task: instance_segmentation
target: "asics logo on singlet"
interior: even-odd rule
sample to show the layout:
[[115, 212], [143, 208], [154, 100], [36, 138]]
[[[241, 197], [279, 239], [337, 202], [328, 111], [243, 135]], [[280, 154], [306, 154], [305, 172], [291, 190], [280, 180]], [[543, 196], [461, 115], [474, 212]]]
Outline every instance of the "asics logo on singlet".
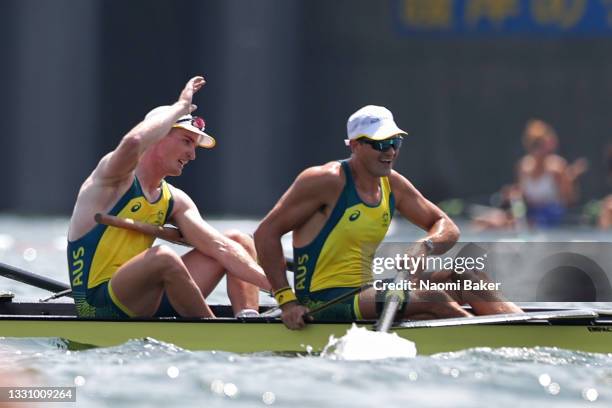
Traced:
[[384, 212], [382, 216], [383, 226], [388, 226], [389, 222], [390, 214], [388, 212]]
[[360, 210], [355, 210], [349, 217], [349, 221], [353, 221], [357, 220], [360, 216]]
[[131, 212], [136, 212], [141, 208], [142, 204], [139, 202], [136, 203], [136, 204], [131, 207]]

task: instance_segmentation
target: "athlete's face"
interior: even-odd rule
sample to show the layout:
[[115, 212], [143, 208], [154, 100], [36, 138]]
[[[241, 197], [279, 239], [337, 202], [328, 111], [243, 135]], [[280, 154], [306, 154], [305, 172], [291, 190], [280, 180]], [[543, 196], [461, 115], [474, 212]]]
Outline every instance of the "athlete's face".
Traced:
[[[390, 146], [383, 146], [383, 151], [379, 150], [374, 146], [363, 140], [350, 141], [353, 149], [353, 153], [363, 164], [373, 176], [380, 177], [388, 176], [391, 172], [394, 163], [399, 154], [399, 147], [396, 143]], [[382, 142], [388, 141], [393, 138], [391, 138]]]
[[163, 160], [167, 175], [176, 176], [181, 175], [184, 167], [188, 162], [196, 158], [195, 150], [197, 146], [197, 135], [184, 129], [178, 128], [174, 128], [162, 141], [161, 151], [163, 155]]

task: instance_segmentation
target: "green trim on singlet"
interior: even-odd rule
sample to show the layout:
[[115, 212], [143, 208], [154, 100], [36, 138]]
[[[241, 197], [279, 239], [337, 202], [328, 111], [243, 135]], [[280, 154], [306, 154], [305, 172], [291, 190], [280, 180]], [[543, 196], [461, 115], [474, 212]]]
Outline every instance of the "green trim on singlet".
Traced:
[[[82, 317], [122, 317], [125, 306], [114, 304], [111, 294], [107, 290], [106, 286], [112, 276], [112, 271], [122, 264], [116, 256], [121, 256], [122, 251], [133, 247], [129, 246], [133, 238], [126, 238], [132, 236], [133, 232], [116, 229], [109, 231], [107, 225], [97, 224], [82, 237], [74, 241], [68, 241], [67, 252], [70, 280], [78, 315]], [[114, 216], [121, 215], [125, 217], [149, 217], [153, 214], [158, 214], [155, 224], [167, 222], [172, 211], [174, 199], [169, 184], [162, 180], [160, 196], [154, 201], [150, 203], [145, 197], [139, 179], [135, 177], [129, 188], [119, 199], [108, 213]], [[101, 260], [111, 262], [108, 268], [97, 268], [101, 273], [96, 280], [95, 264]], [[109, 241], [109, 234], [113, 237], [127, 237], [122, 241]], [[99, 251], [103, 238], [108, 252]], [[159, 202], [163, 199], [166, 193], [167, 201]], [[154, 238], [145, 238], [152, 243]], [[108, 248], [109, 243], [117, 247]], [[166, 211], [162, 218], [161, 211]], [[140, 218], [141, 223], [147, 221]], [[142, 245], [142, 237], [138, 241]], [[132, 211], [137, 204], [137, 209]], [[136, 204], [130, 204], [133, 200]], [[136, 244], [133, 248], [139, 248]], [[90, 282], [90, 271], [92, 274]], [[109, 276], [105, 277], [106, 272]]]
[[[351, 236], [350, 230], [360, 231], [371, 230], [376, 232], [368, 238], [374, 240], [368, 243], [377, 247], [386, 233], [394, 212], [395, 199], [390, 189], [390, 184], [387, 177], [381, 178], [381, 197], [378, 205], [370, 205], [363, 202], [357, 193], [348, 160], [339, 161], [345, 176], [345, 184], [328, 219], [312, 242], [301, 248], [293, 248], [296, 267], [294, 275], [294, 287], [299, 301], [312, 307], [329, 299], [330, 294], [340, 294], [352, 288], [361, 286], [363, 282], [357, 282], [355, 278], [355, 255], [351, 258], [336, 260], [329, 257], [343, 250], [332, 246], [342, 245], [345, 238], [349, 242], [345, 245], [358, 247], [357, 251], [363, 255], [361, 245], [366, 243], [360, 236]], [[346, 318], [360, 316], [359, 310], [354, 307], [356, 299], [351, 298], [326, 313], [321, 314], [326, 316], [333, 315], [337, 317], [341, 314]], [[353, 266], [353, 273], [345, 276], [346, 280], [336, 286], [324, 287], [336, 281], [345, 262], [349, 262], [349, 266]], [[323, 252], [327, 258], [321, 263], [333, 266], [325, 274], [317, 270]], [[319, 289], [313, 290], [313, 279], [318, 275]], [[334, 233], [333, 241], [329, 241], [330, 236], [342, 221], [341, 229]], [[388, 217], [385, 224], [379, 217], [384, 214]], [[356, 222], [354, 227], [352, 221]]]

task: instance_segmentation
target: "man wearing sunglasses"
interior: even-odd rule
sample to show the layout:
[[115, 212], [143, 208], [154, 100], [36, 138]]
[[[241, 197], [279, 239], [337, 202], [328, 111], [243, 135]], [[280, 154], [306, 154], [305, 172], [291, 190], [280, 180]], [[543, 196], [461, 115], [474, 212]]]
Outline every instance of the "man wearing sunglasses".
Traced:
[[[258, 287], [269, 289], [269, 284], [255, 258], [254, 246], [251, 238], [235, 230], [222, 235], [202, 219], [196, 205], [186, 193], [166, 182], [165, 176], [179, 176], [187, 164], [196, 158], [196, 147], [212, 149], [216, 140], [206, 132], [204, 119], [190, 115], [197, 108], [192, 103], [193, 95], [205, 85], [203, 77], [197, 76], [188, 81], [175, 104], [154, 108], [143, 120], [124, 136], [116, 149], [102, 158], [95, 169], [81, 186], [70, 223], [68, 238], [68, 259], [70, 279], [78, 315], [82, 317], [117, 318], [163, 316], [215, 317], [205, 300], [223, 276], [227, 276], [228, 293], [235, 313], [243, 315], [255, 314], [258, 307]], [[97, 213], [104, 213], [156, 225], [173, 224], [179, 227], [184, 238], [196, 248], [181, 257], [166, 245], [152, 247], [154, 238], [140, 233], [96, 224], [93, 217]]]
[[[428, 200], [404, 177], [392, 169], [407, 133], [397, 126], [391, 112], [384, 107], [368, 105], [358, 110], [348, 120], [346, 145], [352, 150], [350, 159], [309, 168], [302, 172], [262, 222], [255, 233], [255, 242], [259, 259], [273, 287], [276, 300], [282, 308], [282, 320], [290, 330], [304, 327], [304, 315], [309, 310], [346, 295], [346, 299], [324, 309], [314, 315], [316, 321], [346, 321], [377, 318], [382, 310], [384, 292], [368, 288], [353, 296], [349, 293], [372, 279], [369, 261], [386, 234], [395, 210], [428, 233], [409, 250], [409, 255], [417, 257], [445, 253], [459, 238], [459, 229], [446, 214]], [[401, 311], [405, 317], [459, 317], [469, 315], [460, 306], [457, 299], [442, 291], [417, 291], [410, 294], [410, 300]], [[280, 239], [283, 234], [293, 231], [294, 261], [296, 265], [293, 289], [288, 284]], [[492, 309], [481, 303], [480, 313], [519, 311], [511, 308]]]

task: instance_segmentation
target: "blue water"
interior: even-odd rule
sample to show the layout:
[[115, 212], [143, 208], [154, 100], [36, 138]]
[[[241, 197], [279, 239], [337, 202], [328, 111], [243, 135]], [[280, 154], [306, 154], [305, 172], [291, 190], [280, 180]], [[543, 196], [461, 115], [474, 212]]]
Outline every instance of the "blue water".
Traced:
[[[594, 354], [546, 348], [475, 349], [407, 359], [389, 359], [374, 361], [338, 361], [316, 355], [292, 357], [264, 353], [243, 355], [223, 352], [193, 352], [151, 339], [136, 339], [115, 347], [70, 351], [62, 339], [49, 338], [33, 339], [0, 338], [0, 381], [4, 384], [15, 383], [52, 386], [77, 386], [77, 402], [47, 404], [54, 407], [148, 407], [161, 405], [184, 407], [262, 407], [267, 406], [290, 407], [398, 407], [466, 407], [489, 406], [501, 407], [568, 406], [612, 406], [612, 354]], [[67, 282], [64, 248], [67, 219], [23, 218], [4, 216], [0, 218], [0, 261]], [[530, 235], [537, 240], [585, 239], [611, 242], [611, 234], [584, 228]], [[13, 291], [21, 299], [37, 299], [49, 294], [0, 277], [0, 289]], [[403, 222], [394, 227], [389, 240], [413, 240], [420, 233]], [[211, 223], [222, 230], [234, 226], [251, 233], [257, 223], [247, 220], [218, 220]], [[472, 234], [464, 227], [463, 239], [488, 240], [517, 237], [510, 233]], [[224, 288], [220, 287], [208, 298], [211, 303], [228, 303]], [[269, 298], [262, 295], [261, 302], [272, 303]]]
[[450, 406], [457, 407], [489, 406], [494, 402], [498, 407], [521, 406], [586, 406], [594, 402], [599, 406], [609, 406], [612, 399], [612, 355], [593, 354], [554, 349], [476, 349], [411, 359], [391, 359], [361, 362], [328, 360], [318, 356], [286, 357], [261, 354], [243, 355], [221, 352], [192, 352], [152, 340], [133, 340], [117, 347], [92, 349], [83, 351], [68, 351], [60, 339], [2, 339], [0, 343], [1, 370], [23, 370], [32, 385], [72, 386], [78, 377], [77, 406], [91, 407], [118, 406], [148, 407], [153, 405], [219, 407], [223, 406], [252, 407], [268, 405], [282, 407], [346, 407], [397, 406], [430, 407]]

